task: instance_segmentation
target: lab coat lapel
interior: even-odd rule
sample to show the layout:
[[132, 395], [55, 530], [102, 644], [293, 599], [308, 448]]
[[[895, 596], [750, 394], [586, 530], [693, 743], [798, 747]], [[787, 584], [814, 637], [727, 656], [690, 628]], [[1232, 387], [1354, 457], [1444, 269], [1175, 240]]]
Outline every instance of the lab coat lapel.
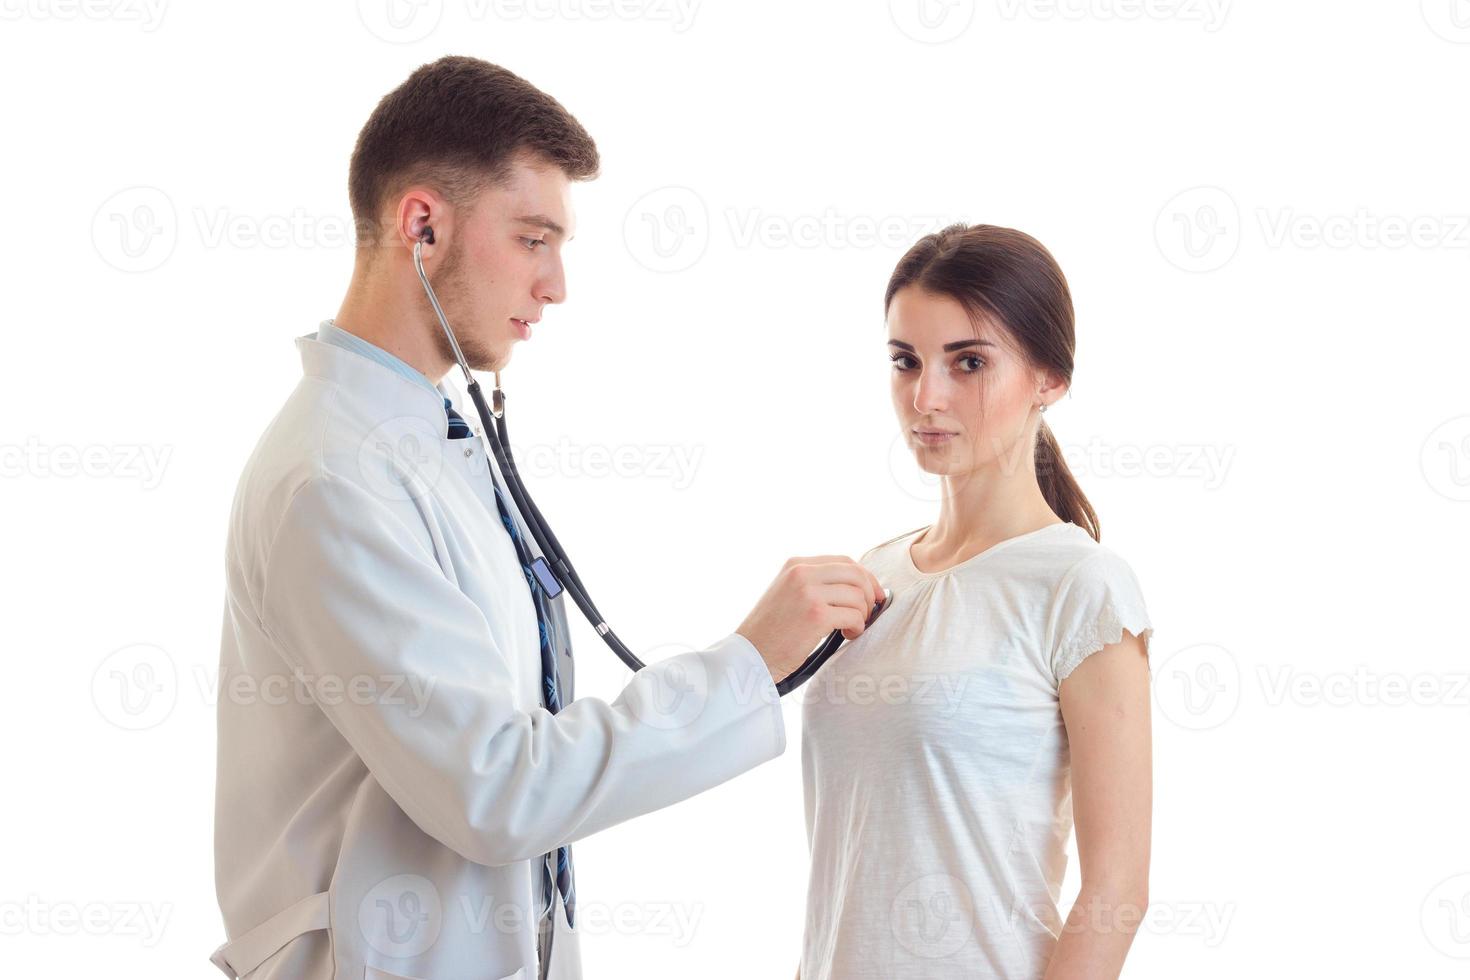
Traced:
[[[555, 633], [564, 640], [557, 654], [558, 676], [563, 707], [574, 699], [574, 666], [572, 650], [572, 640], [566, 609], [567, 593], [565, 589], [549, 603]], [[482, 442], [487, 457], [491, 462], [492, 478], [501, 491], [512, 520], [533, 558], [546, 556], [530, 533], [525, 520], [507, 486], [488, 444], [488, 437], [479, 431], [481, 427], [473, 418], [470, 423], [477, 433], [476, 438]], [[447, 378], [440, 383], [440, 390], [451, 399], [457, 410], [468, 419], [475, 415], [471, 400]], [[469, 409], [468, 415], [461, 405]]]

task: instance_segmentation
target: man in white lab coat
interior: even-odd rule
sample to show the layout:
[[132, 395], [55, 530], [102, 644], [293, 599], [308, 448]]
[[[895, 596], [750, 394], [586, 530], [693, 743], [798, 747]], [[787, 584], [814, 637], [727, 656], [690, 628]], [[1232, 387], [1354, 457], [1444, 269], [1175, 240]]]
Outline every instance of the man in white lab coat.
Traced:
[[472, 368], [496, 371], [565, 288], [560, 249], [573, 232], [570, 186], [597, 174], [596, 145], [559, 103], [508, 71], [473, 58], [447, 58], [423, 67], [381, 101], [358, 138], [349, 176], [360, 242], [352, 281], [337, 317], [297, 341], [305, 375], [258, 443], [240, 478], [229, 523], [218, 723], [215, 882], [229, 940], [211, 958], [228, 976], [264, 980], [456, 979], [580, 977], [571, 842], [701, 792], [782, 753], [786, 738], [775, 687], [832, 628], [856, 637], [881, 590], [869, 572], [843, 556], [790, 560], [739, 628], [707, 650], [675, 656], [642, 669], [613, 701], [574, 699], [564, 605], [524, 570], [538, 552], [476, 433], [474, 408], [445, 379], [454, 359], [412, 267], [412, 243], [424, 240], [423, 260]]

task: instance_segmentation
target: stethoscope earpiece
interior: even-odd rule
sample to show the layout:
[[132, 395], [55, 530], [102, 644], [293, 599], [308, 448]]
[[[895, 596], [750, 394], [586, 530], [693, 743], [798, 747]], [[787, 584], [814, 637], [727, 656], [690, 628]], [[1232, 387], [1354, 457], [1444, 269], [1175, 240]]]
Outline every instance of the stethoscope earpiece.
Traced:
[[419, 239], [426, 244], [432, 245], [436, 242], [432, 227], [425, 225]]

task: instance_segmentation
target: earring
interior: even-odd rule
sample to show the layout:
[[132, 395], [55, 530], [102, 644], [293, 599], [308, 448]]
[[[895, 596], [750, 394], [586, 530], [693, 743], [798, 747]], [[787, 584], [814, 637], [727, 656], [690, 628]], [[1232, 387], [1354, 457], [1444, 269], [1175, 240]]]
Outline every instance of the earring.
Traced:
[[1042, 404], [1039, 409], [1041, 413], [1045, 413], [1048, 407], [1046, 404]]

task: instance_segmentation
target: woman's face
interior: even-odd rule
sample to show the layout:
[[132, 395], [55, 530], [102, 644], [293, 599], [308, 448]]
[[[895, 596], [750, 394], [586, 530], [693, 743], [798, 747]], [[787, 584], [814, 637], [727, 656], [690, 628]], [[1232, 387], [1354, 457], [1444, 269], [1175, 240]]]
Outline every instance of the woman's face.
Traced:
[[895, 293], [887, 314], [889, 352], [893, 362], [891, 387], [894, 406], [901, 429], [922, 470], [941, 476], [961, 476], [985, 467], [1000, 465], [1008, 473], [1028, 463], [1034, 450], [1036, 424], [1032, 420], [1045, 376], [1031, 368], [1016, 348], [1008, 332], [987, 318], [977, 326], [957, 300], [909, 285]]

